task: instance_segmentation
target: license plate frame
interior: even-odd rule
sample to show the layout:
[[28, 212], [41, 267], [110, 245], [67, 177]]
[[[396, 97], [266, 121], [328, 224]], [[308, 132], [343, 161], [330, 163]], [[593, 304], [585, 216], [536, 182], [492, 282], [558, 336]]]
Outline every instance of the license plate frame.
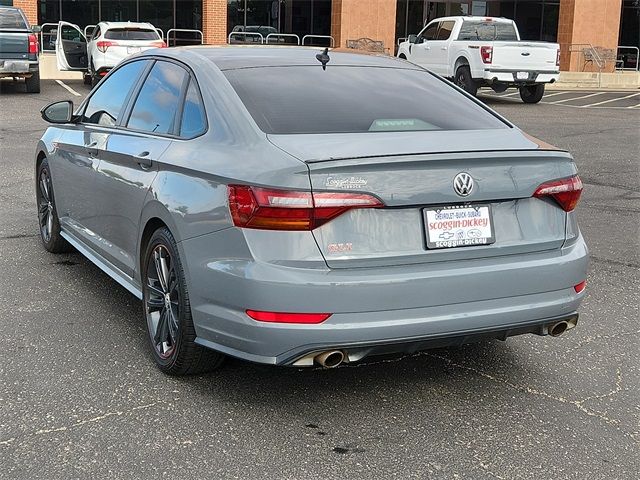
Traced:
[[516, 75], [516, 80], [528, 80], [529, 78], [529, 72], [523, 71], [517, 71], [515, 77]]
[[[426, 246], [429, 250], [492, 245], [496, 240], [493, 213], [491, 204], [465, 204], [463, 205], [448, 205], [423, 208], [424, 229], [426, 241]], [[451, 228], [439, 228], [443, 222], [452, 222]], [[461, 222], [457, 226], [456, 222]], [[460, 231], [464, 232], [461, 236]]]
[[140, 53], [141, 51], [141, 47], [130, 46], [128, 47], [127, 48], [127, 54], [131, 54]]

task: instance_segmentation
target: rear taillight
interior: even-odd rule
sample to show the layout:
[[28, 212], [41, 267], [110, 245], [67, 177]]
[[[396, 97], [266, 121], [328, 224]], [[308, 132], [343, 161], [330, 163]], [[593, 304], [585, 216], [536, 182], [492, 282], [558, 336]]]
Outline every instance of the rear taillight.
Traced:
[[105, 53], [109, 47], [116, 46], [119, 44], [117, 42], [107, 41], [101, 40], [96, 43], [96, 46], [100, 52]]
[[31, 54], [37, 54], [39, 50], [37, 36], [34, 34], [30, 34], [28, 37], [28, 43], [29, 41], [28, 49], [28, 53]]
[[575, 292], [578, 294], [582, 293], [586, 288], [586, 280], [583, 281], [576, 285], [574, 287]]
[[551, 197], [567, 212], [574, 210], [578, 203], [583, 189], [583, 185], [578, 175], [576, 175], [571, 177], [559, 180], [548, 182], [541, 185], [537, 188], [533, 196], [538, 198], [543, 197]]
[[163, 41], [155, 41], [150, 44], [150, 45], [157, 48], [166, 48], [167, 46], [165, 42]]
[[492, 59], [493, 49], [491, 46], [483, 46], [480, 48], [480, 52], [483, 63], [487, 64], [491, 64], [492, 63]]
[[289, 191], [237, 185], [230, 185], [228, 189], [229, 208], [235, 226], [245, 228], [276, 230], [312, 230], [324, 224], [347, 211], [356, 208], [379, 208], [385, 205], [372, 195], [349, 193]]
[[247, 315], [252, 319], [263, 322], [284, 323], [311, 324], [318, 324], [323, 322], [328, 319], [331, 315], [330, 313], [288, 313], [270, 312], [250, 310], [246, 310]]
[[557, 50], [556, 66], [560, 67], [560, 49]]

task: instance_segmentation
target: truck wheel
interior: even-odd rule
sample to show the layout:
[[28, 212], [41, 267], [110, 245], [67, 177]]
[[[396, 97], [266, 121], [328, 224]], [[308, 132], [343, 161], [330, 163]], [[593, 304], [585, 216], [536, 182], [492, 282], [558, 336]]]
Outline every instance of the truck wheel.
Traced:
[[478, 84], [474, 81], [471, 75], [470, 69], [468, 65], [462, 65], [457, 69], [455, 77], [455, 84], [464, 90], [472, 96], [476, 96], [478, 88]]
[[40, 93], [41, 89], [40, 84], [40, 77], [39, 72], [35, 72], [30, 77], [25, 79], [26, 88], [27, 93]]
[[540, 102], [544, 94], [545, 87], [544, 84], [538, 84], [536, 85], [519, 87], [521, 88], [519, 90], [521, 99], [524, 103], [533, 104]]

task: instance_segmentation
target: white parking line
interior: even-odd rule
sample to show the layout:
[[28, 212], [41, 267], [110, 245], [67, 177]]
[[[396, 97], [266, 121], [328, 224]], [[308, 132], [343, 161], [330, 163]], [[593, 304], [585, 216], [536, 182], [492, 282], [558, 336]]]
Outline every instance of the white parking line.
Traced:
[[544, 98], [548, 98], [554, 96], [560, 95], [574, 93], [570, 91], [563, 91], [561, 92], [545, 93]]
[[82, 95], [67, 85], [63, 82], [59, 80], [56, 80], [56, 84], [57, 83], [71, 93], [76, 96], [82, 96]]
[[629, 109], [635, 109], [640, 107], [640, 102], [639, 104], [630, 106], [625, 108]]
[[640, 95], [640, 93], [635, 93], [627, 96], [621, 97], [620, 97], [592, 104], [581, 106], [581, 108], [593, 107], [595, 106], [604, 104], [635, 97]]
[[552, 102], [548, 102], [548, 103], [553, 104], [558, 104], [570, 101], [583, 99], [599, 95], [601, 95], [608, 92], [596, 92], [598, 93], [594, 93], [587, 95], [577, 97], [573, 97], [556, 101]]

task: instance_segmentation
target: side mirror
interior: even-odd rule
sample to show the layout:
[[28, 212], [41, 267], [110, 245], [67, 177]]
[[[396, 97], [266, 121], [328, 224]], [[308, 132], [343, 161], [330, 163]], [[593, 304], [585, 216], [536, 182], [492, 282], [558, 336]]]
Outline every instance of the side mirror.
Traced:
[[33, 27], [32, 25], [32, 32], [36, 34], [41, 33], [42, 29], [42, 27], [38, 25], [34, 25]]
[[409, 35], [408, 40], [410, 43], [415, 44], [417, 41], [418, 36], [414, 34], [410, 34], [412, 35]]
[[71, 123], [73, 118], [73, 101], [60, 101], [58, 102], [52, 103], [42, 108], [40, 112], [43, 119], [49, 123], [58, 124], [62, 124]]

